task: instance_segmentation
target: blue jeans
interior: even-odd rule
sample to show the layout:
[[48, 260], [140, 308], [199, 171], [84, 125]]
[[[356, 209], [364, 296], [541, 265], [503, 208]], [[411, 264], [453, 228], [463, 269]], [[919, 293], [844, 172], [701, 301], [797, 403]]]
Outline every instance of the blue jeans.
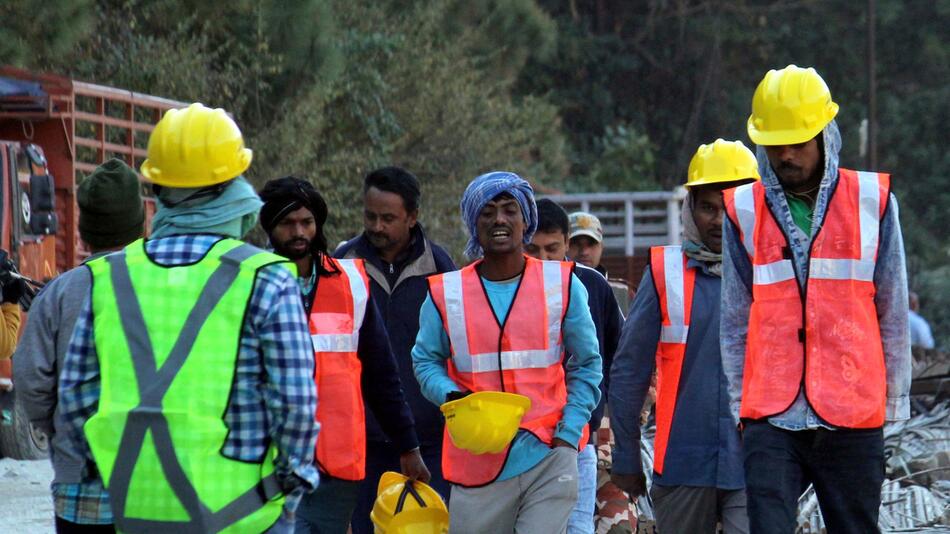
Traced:
[[743, 431], [744, 465], [750, 533], [794, 533], [797, 525], [797, 500], [809, 484], [813, 484], [827, 531], [834, 533], [856, 533], [878, 532], [878, 520], [884, 471], [883, 429], [819, 429], [795, 431], [782, 429], [763, 421], [747, 423]]
[[332, 478], [322, 473], [319, 485], [312, 493], [304, 495], [295, 513], [296, 522], [294, 532], [298, 534], [346, 534], [350, 523], [351, 516], [356, 504], [359, 482], [348, 481]]
[[593, 444], [589, 444], [578, 452], [577, 458], [578, 474], [578, 484], [577, 501], [568, 520], [567, 530], [568, 534], [594, 534], [594, 521], [593, 517], [596, 505], [597, 475], [597, 458], [596, 449]]

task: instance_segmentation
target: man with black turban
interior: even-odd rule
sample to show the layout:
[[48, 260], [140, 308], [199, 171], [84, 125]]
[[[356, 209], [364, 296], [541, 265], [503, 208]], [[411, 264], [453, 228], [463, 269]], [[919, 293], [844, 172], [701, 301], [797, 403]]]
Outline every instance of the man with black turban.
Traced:
[[260, 220], [276, 252], [295, 262], [314, 349], [315, 377], [319, 399], [315, 416], [321, 427], [316, 449], [316, 461], [322, 476], [318, 489], [303, 499], [296, 513], [296, 532], [345, 533], [355, 506], [360, 482], [366, 475], [366, 441], [364, 397], [384, 430], [400, 451], [401, 471], [408, 477], [428, 482], [430, 474], [422, 459], [410, 409], [403, 395], [397, 364], [389, 344], [385, 325], [372, 299], [364, 263], [359, 259], [333, 259], [327, 252], [327, 244], [323, 229], [328, 213], [325, 201], [309, 182], [292, 176], [268, 181], [260, 193], [263, 204]]

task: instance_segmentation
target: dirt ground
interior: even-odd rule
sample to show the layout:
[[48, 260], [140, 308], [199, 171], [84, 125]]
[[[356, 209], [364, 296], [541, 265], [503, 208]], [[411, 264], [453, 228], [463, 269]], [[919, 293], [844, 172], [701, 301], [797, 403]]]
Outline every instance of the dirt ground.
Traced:
[[27, 461], [0, 459], [0, 532], [9, 533], [53, 533], [53, 510], [49, 487], [53, 474], [49, 460]]

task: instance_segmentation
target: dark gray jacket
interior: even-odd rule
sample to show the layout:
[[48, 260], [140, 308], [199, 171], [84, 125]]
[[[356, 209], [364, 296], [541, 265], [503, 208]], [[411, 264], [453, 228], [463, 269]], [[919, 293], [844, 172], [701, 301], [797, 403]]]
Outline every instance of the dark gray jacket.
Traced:
[[[91, 278], [88, 268], [81, 266], [60, 275], [47, 284], [33, 301], [26, 326], [13, 358], [14, 386], [18, 400], [22, 403], [31, 422], [50, 436], [51, 454], [54, 471], [54, 483], [80, 483], [85, 461], [84, 456], [72, 446], [65, 432], [61, 432], [63, 421], [57, 405], [58, 378], [74, 327], [86, 297], [90, 294]], [[101, 253], [90, 257], [86, 262], [106, 254]]]

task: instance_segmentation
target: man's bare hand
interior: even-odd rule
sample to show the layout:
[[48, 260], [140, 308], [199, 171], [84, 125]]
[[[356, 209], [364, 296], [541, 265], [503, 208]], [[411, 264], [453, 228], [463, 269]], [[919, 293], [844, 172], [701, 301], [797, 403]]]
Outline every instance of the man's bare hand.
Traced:
[[620, 474], [612, 473], [610, 478], [612, 483], [625, 492], [632, 498], [638, 497], [646, 494], [646, 476], [641, 472], [636, 474]]
[[400, 466], [402, 474], [413, 480], [417, 480], [424, 483], [428, 483], [431, 479], [431, 475], [421, 456], [419, 448], [417, 448], [400, 455]]

